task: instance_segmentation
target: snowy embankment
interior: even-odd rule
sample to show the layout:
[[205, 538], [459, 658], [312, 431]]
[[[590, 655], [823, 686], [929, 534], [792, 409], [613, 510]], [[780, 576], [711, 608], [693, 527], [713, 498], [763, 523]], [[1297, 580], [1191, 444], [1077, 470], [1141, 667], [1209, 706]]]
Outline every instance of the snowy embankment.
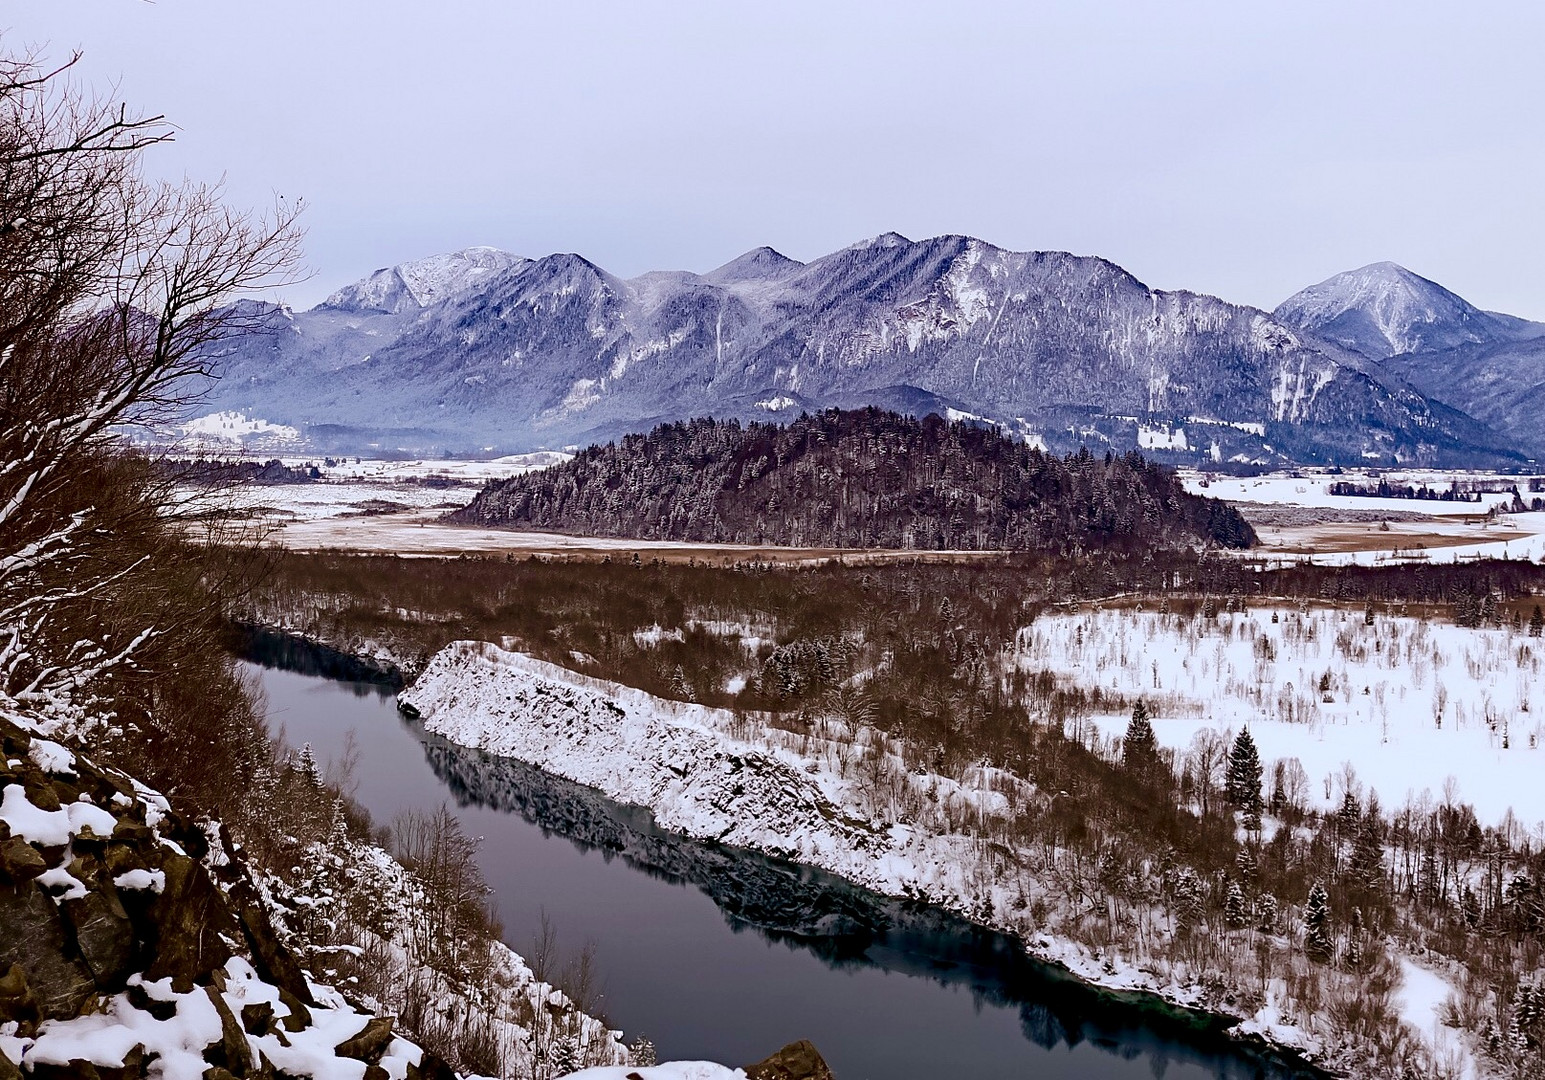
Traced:
[[[1497, 824], [1510, 809], [1526, 826], [1545, 821], [1545, 788], [1538, 779], [1545, 762], [1545, 641], [1511, 629], [1470, 629], [1408, 617], [1376, 615], [1370, 625], [1363, 610], [1299, 609], [1284, 605], [1205, 617], [1116, 609], [1043, 617], [1019, 633], [1018, 662], [1029, 671], [1050, 671], [1070, 685], [1100, 688], [1120, 701], [1146, 700], [1159, 741], [1181, 753], [1207, 728], [1227, 733], [1248, 725], [1260, 750], [1270, 790], [1276, 761], [1301, 763], [1308, 783], [1300, 795], [1314, 809], [1334, 809], [1342, 800], [1350, 766], [1358, 783], [1377, 791], [1385, 805], [1456, 798], [1473, 804], [1484, 823]], [[1117, 738], [1125, 731], [1130, 706], [1092, 718], [1104, 734]]]
[[[959, 781], [941, 775], [908, 773], [874, 732], [794, 734], [703, 706], [669, 701], [482, 643], [457, 642], [442, 650], [400, 700], [421, 717], [427, 730], [465, 746], [526, 762], [550, 773], [598, 789], [611, 799], [649, 808], [659, 825], [695, 838], [744, 847], [825, 869], [878, 894], [922, 900], [1018, 935], [1031, 953], [1108, 989], [1152, 993], [1180, 1006], [1218, 1011], [1221, 1005], [1195, 973], [1170, 965], [1138, 962], [1108, 950], [1103, 954], [1046, 930], [1028, 915], [1040, 897], [1058, 903], [1047, 881], [1038, 878], [1032, 853], [1013, 858], [960, 827], [1001, 815], [1034, 796], [1028, 784], [995, 770], [974, 767]], [[1321, 1045], [1316, 1033], [1283, 1023], [1269, 1001], [1244, 1029], [1282, 1045], [1313, 1052]]]

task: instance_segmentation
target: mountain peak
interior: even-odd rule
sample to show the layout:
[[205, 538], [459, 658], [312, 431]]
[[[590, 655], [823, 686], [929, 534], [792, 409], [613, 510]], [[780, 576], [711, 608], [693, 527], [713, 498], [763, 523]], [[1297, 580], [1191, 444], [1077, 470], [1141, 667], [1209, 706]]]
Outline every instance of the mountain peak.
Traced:
[[729, 284], [745, 280], [777, 278], [802, 268], [805, 264], [789, 258], [769, 246], [760, 246], [749, 251], [703, 275], [703, 279], [713, 284]]
[[527, 261], [523, 257], [489, 246], [476, 246], [453, 252], [439, 254], [377, 270], [366, 278], [344, 287], [327, 298], [320, 307], [367, 313], [401, 314], [418, 310], [475, 287], [497, 273]]
[[1463, 344], [1505, 340], [1514, 336], [1500, 319], [1478, 309], [1453, 292], [1395, 262], [1383, 261], [1340, 273], [1290, 296], [1274, 312], [1285, 323], [1342, 345], [1375, 360], [1407, 352], [1448, 348]]

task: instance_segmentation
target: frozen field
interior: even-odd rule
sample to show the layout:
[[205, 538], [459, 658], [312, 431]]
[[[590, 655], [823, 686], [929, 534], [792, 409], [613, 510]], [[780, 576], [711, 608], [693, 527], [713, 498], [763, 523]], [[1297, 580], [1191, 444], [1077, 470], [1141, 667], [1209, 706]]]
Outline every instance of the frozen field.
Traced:
[[[1308, 559], [1322, 565], [1377, 565], [1416, 562], [1451, 562], [1490, 557], [1538, 559], [1545, 555], [1545, 512], [1506, 513], [1512, 499], [1510, 492], [1484, 492], [1476, 502], [1331, 495], [1330, 487], [1339, 481], [1367, 487], [1384, 480], [1393, 485], [1447, 489], [1451, 483], [1509, 487], [1516, 484], [1525, 503], [1540, 494], [1529, 492], [1529, 477], [1480, 472], [1429, 470], [1380, 471], [1350, 470], [1338, 474], [1308, 470], [1255, 477], [1219, 476], [1193, 470], [1179, 470], [1187, 491], [1231, 502], [1255, 525], [1262, 545], [1244, 556], [1287, 563]], [[1280, 524], [1284, 507], [1309, 510], [1303, 523]]]
[[[1233, 733], [1248, 724], [1260, 748], [1269, 784], [1274, 760], [1298, 758], [1308, 776], [1308, 803], [1327, 809], [1340, 804], [1346, 766], [1391, 809], [1409, 798], [1443, 801], [1446, 787], [1493, 824], [1510, 809], [1529, 827], [1545, 821], [1544, 673], [1545, 640], [1508, 630], [1473, 630], [1411, 618], [1379, 616], [1367, 627], [1362, 612], [1281, 608], [1194, 618], [1128, 610], [1108, 610], [1040, 618], [1019, 633], [1019, 662], [1028, 670], [1048, 670], [1076, 685], [1143, 699], [1155, 710], [1154, 728], [1162, 744], [1183, 752], [1203, 728]], [[1104, 734], [1120, 737], [1126, 729], [1127, 711], [1093, 718]]]
[[[551, 452], [537, 452], [485, 461], [431, 460], [326, 459], [278, 457], [281, 464], [298, 468], [317, 467], [321, 479], [303, 483], [281, 484], [248, 483], [222, 489], [217, 497], [218, 506], [231, 511], [259, 516], [276, 524], [328, 521], [364, 521], [415, 513], [415, 526], [470, 502], [484, 482], [518, 475], [567, 460], [568, 455]], [[267, 461], [263, 455], [251, 455], [248, 460]]]

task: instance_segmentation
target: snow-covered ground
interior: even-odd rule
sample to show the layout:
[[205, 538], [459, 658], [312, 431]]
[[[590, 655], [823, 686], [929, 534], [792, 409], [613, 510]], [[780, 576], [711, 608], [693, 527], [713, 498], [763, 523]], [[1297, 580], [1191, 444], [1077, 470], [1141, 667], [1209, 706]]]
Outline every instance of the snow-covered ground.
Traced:
[[1510, 494], [1484, 493], [1478, 502], [1456, 502], [1331, 495], [1329, 489], [1334, 483], [1345, 482], [1361, 486], [1377, 484], [1381, 479], [1393, 485], [1446, 490], [1452, 482], [1508, 486], [1517, 485], [1526, 501], [1530, 498], [1527, 476], [1448, 470], [1345, 470], [1339, 473], [1308, 469], [1253, 477], [1224, 476], [1186, 468], [1178, 471], [1187, 491], [1231, 502], [1291, 505], [1295, 506], [1382, 511], [1392, 513], [1403, 511], [1439, 516], [1481, 516], [1496, 505], [1506, 506], [1512, 499]]
[[[1233, 503], [1256, 525], [1261, 547], [1237, 554], [1244, 558], [1282, 564], [1309, 561], [1322, 565], [1388, 565], [1417, 562], [1459, 562], [1481, 558], [1539, 559], [1545, 556], [1545, 512], [1505, 513], [1514, 500], [1509, 491], [1482, 493], [1477, 501], [1423, 500], [1333, 495], [1329, 488], [1340, 481], [1368, 487], [1384, 480], [1393, 485], [1445, 490], [1452, 484], [1510, 488], [1516, 485], [1525, 504], [1538, 495], [1529, 491], [1529, 477], [1483, 472], [1428, 470], [1346, 470], [1337, 474], [1322, 470], [1298, 470], [1255, 477], [1222, 476], [1184, 468], [1178, 472], [1187, 491]], [[1322, 512], [1330, 520], [1300, 525], [1260, 524], [1260, 511], [1291, 507]], [[1335, 521], [1336, 515], [1358, 515], [1375, 520]]]
[[[468, 504], [484, 482], [515, 476], [565, 461], [570, 455], [546, 451], [485, 461], [342, 459], [278, 457], [283, 465], [301, 468], [316, 467], [321, 478], [305, 483], [231, 485], [210, 493], [194, 488], [189, 493], [195, 503], [206, 500], [224, 510], [257, 513], [274, 522], [309, 522], [360, 518], [368, 510], [420, 511], [420, 521]], [[261, 455], [224, 455], [229, 460], [268, 460]]]
[[260, 418], [247, 417], [244, 413], [227, 411], [209, 414], [182, 424], [177, 430], [175, 438], [177, 444], [190, 452], [206, 451], [227, 452], [244, 447], [256, 449], [291, 447], [299, 441], [299, 431], [292, 427], [275, 424]]
[[[1019, 632], [1019, 664], [1030, 670], [1049, 670], [1071, 684], [1146, 700], [1155, 713], [1154, 729], [1162, 744], [1183, 751], [1203, 728], [1237, 731], [1247, 724], [1260, 748], [1269, 782], [1274, 760], [1296, 758], [1307, 772], [1310, 804], [1330, 808], [1342, 799], [1341, 777], [1350, 763], [1362, 784], [1377, 790], [1386, 807], [1424, 795], [1441, 802], [1448, 784], [1490, 824], [1511, 809], [1527, 825], [1545, 821], [1545, 786], [1538, 781], [1545, 764], [1545, 642], [1508, 629], [1470, 629], [1408, 617], [1378, 615], [1366, 626], [1363, 611], [1297, 609], [1288, 605], [1204, 618], [1116, 609], [1043, 617]], [[1118, 737], [1125, 731], [1126, 712], [1093, 718], [1104, 733]]]
[[[483, 643], [457, 641], [437, 654], [401, 700], [422, 717], [425, 729], [465, 746], [526, 762], [554, 775], [596, 788], [611, 799], [649, 808], [660, 826], [697, 838], [756, 850], [828, 870], [875, 892], [920, 899], [1016, 933], [1034, 955], [1060, 964], [1090, 982], [1115, 989], [1152, 992], [1185, 1007], [1218, 1007], [1199, 974], [1183, 963], [1087, 947], [1058, 932], [1058, 916], [1039, 924], [1029, 914], [1042, 896], [1058, 911], [1061, 901], [1032, 848], [998, 859], [961, 822], [985, 823], [1036, 797], [1033, 786], [997, 770], [974, 766], [959, 778], [905, 769], [879, 734], [820, 727], [809, 735], [796, 735], [726, 711], [662, 699]], [[1273, 980], [1256, 1012], [1242, 1017], [1241, 1030], [1307, 1050], [1328, 1049], [1318, 1022], [1295, 1013], [1282, 980]], [[1430, 988], [1417, 986], [1411, 996], [1420, 1003], [1431, 997]], [[1149, 933], [1168, 933], [1156, 922]]]

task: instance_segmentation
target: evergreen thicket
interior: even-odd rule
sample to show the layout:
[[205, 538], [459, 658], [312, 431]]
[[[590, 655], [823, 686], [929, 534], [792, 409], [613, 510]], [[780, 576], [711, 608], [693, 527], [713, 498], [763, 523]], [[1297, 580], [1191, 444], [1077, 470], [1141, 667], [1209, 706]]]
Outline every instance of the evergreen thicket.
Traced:
[[1236, 509], [1186, 492], [1172, 472], [1133, 453], [1098, 457], [1085, 450], [1063, 458], [1049, 455], [991, 429], [932, 416], [920, 420], [872, 408], [805, 415], [787, 426], [701, 419], [669, 424], [606, 446], [592, 447], [563, 465], [490, 484], [452, 519], [475, 524], [654, 540], [843, 548], [1021, 550], [1206, 546], [1249, 547], [1256, 535]]

